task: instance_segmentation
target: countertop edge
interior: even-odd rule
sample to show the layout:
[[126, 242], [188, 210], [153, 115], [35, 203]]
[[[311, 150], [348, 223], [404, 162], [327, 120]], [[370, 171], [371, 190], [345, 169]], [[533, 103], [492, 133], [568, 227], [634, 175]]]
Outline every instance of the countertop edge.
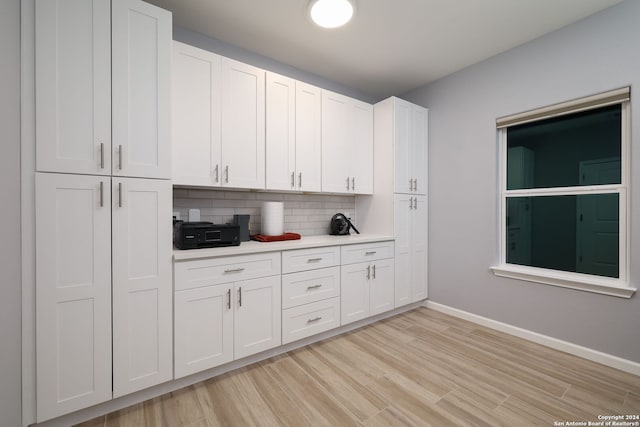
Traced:
[[298, 240], [271, 242], [266, 243], [262, 242], [251, 241], [242, 243], [238, 246], [213, 248], [183, 250], [173, 249], [173, 261], [178, 262], [219, 257], [283, 251], [331, 246], [338, 246], [389, 241], [394, 241], [396, 237], [387, 235], [359, 235], [339, 236], [321, 235], [319, 236], [304, 236]]

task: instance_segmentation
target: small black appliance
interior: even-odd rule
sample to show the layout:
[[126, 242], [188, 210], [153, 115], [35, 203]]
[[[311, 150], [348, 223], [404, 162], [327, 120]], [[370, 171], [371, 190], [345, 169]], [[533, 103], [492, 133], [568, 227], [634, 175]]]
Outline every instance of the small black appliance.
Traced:
[[360, 234], [351, 221], [345, 215], [341, 213], [336, 213], [332, 218], [330, 224], [331, 231], [331, 235], [350, 235], [350, 229], [352, 229], [358, 234]]
[[179, 249], [189, 249], [234, 246], [240, 245], [240, 225], [226, 224], [221, 225], [208, 222], [187, 222], [177, 221], [174, 225], [174, 245]]

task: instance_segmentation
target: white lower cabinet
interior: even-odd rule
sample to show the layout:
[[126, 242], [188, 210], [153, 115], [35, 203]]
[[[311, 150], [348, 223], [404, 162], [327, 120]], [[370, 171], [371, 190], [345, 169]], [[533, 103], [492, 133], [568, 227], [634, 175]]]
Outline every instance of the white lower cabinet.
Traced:
[[234, 358], [238, 359], [281, 345], [281, 276], [273, 276], [265, 278], [255, 279], [237, 283], [234, 290], [237, 298], [234, 315]]
[[343, 325], [390, 310], [394, 308], [394, 264], [393, 259], [385, 259], [372, 262], [366, 262], [342, 266], [341, 277], [341, 317]]
[[110, 177], [36, 173], [36, 276], [37, 418], [38, 422], [112, 399], [111, 383], [112, 372], [111, 345], [111, 236]]
[[283, 344], [285, 344], [307, 337], [336, 328], [340, 326], [340, 296], [328, 299], [319, 301], [283, 310], [282, 315]]
[[83, 175], [36, 173], [36, 278], [37, 420], [42, 421], [170, 380], [172, 376], [171, 238], [171, 185], [169, 181], [131, 178], [114, 178]]
[[427, 298], [427, 266], [428, 262], [427, 245], [428, 226], [427, 209], [427, 196], [414, 196], [396, 193], [394, 203], [394, 215], [396, 240], [395, 245], [395, 307], [399, 307], [410, 303], [419, 301]]
[[394, 261], [392, 256], [394, 249], [394, 245], [391, 241], [378, 243], [343, 246], [341, 256], [343, 264], [341, 268], [341, 324], [344, 325], [377, 314], [390, 310], [394, 308]]
[[341, 292], [340, 267], [340, 259], [341, 251], [339, 246], [329, 246], [316, 248], [285, 251], [282, 256], [283, 272], [282, 281], [283, 294], [282, 298], [283, 304], [282, 318], [283, 344], [288, 343], [326, 331], [340, 326], [340, 296]]
[[[196, 263], [200, 271], [205, 274], [207, 261], [213, 265], [228, 264], [222, 258], [208, 260], [192, 261], [180, 263], [175, 275], [176, 289], [174, 300], [175, 321], [174, 367], [175, 378], [179, 378], [266, 350], [281, 345], [281, 277], [278, 270], [276, 275], [213, 285], [185, 289], [184, 282], [194, 274], [188, 264]], [[256, 256], [271, 260], [274, 254], [246, 256], [255, 261]], [[225, 269], [231, 274], [242, 274], [241, 267]], [[242, 257], [227, 257], [233, 260], [233, 265], [240, 265]]]
[[231, 302], [232, 284], [224, 284], [180, 291], [175, 292], [174, 301], [175, 320], [174, 363], [174, 373], [176, 379], [229, 362], [233, 360], [233, 311]]
[[113, 396], [119, 397], [172, 379], [172, 301], [173, 297], [171, 263], [172, 254], [171, 193], [171, 182], [166, 180], [123, 178], [112, 178], [112, 261], [113, 281], [112, 285], [113, 311]]

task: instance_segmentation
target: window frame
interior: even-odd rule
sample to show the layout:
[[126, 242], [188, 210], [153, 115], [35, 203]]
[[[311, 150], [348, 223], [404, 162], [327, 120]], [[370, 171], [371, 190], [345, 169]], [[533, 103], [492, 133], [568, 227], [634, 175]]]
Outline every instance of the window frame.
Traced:
[[[608, 105], [621, 105], [621, 183], [615, 184], [507, 190], [507, 129], [523, 122], [500, 125], [501, 121], [511, 122], [506, 119], [497, 119], [497, 135], [499, 167], [499, 264], [490, 268], [496, 276], [503, 277], [626, 298], [630, 298], [637, 289], [631, 286], [629, 281], [630, 273], [630, 217], [629, 188], [631, 183], [630, 164], [631, 122], [630, 99], [608, 103]], [[604, 194], [614, 193], [619, 195], [619, 278], [613, 278], [583, 273], [571, 272], [507, 263], [507, 227], [506, 220], [507, 208], [506, 204], [509, 197], [523, 197]], [[582, 111], [603, 107], [607, 104], [592, 104], [587, 108], [570, 109], [572, 105], [580, 104], [581, 100], [558, 104], [561, 113], [539, 118], [539, 111], [553, 111], [555, 106], [535, 110], [530, 114], [522, 113], [510, 117], [535, 117], [524, 122], [537, 122], [553, 116], [573, 114]]]

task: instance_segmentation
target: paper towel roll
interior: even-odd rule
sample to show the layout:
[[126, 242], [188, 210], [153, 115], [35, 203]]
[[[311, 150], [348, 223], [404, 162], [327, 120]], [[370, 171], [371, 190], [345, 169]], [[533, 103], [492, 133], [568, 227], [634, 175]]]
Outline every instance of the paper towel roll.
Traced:
[[261, 234], [268, 236], [279, 236], [284, 234], [284, 206], [283, 202], [264, 202], [262, 206], [261, 225]]

